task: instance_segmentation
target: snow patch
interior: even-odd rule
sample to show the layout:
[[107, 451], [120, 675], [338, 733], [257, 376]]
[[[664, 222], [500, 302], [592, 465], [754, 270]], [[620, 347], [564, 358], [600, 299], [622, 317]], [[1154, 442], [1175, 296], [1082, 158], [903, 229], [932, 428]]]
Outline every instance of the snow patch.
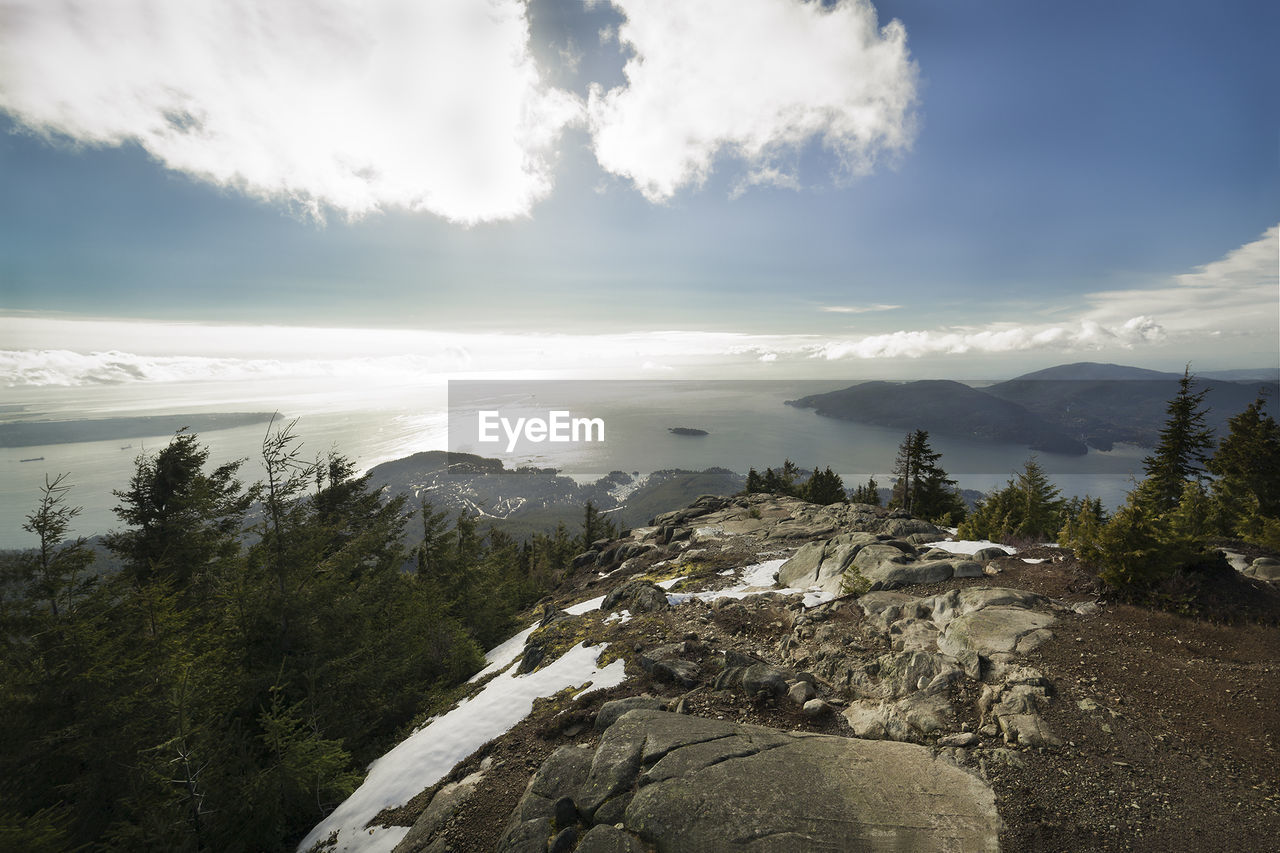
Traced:
[[[474, 696], [459, 703], [452, 711], [434, 719], [370, 765], [365, 782], [299, 844], [298, 851], [305, 851], [334, 832], [338, 833], [336, 845], [324, 848], [339, 853], [387, 853], [408, 833], [406, 827], [366, 830], [364, 825], [383, 809], [405, 804], [418, 793], [439, 781], [460, 761], [489, 740], [501, 736], [530, 713], [534, 698], [549, 696], [565, 688], [592, 682], [589, 689], [606, 689], [625, 681], [624, 661], [618, 660], [601, 669], [595, 665], [606, 644], [588, 647], [578, 644], [541, 670], [520, 676], [508, 670], [498, 675]], [[574, 606], [583, 612], [599, 606], [600, 598]], [[492, 655], [514, 642], [514, 638], [491, 651]]]
[[605, 596], [604, 595], [584, 601], [566, 608], [566, 612], [571, 615], [581, 615], [594, 610], [598, 610], [603, 602]]
[[1018, 551], [1014, 547], [985, 540], [948, 540], [928, 543], [920, 546], [921, 549], [938, 548], [956, 554], [971, 555], [985, 548], [1000, 548], [1007, 554], [1013, 554]]
[[538, 626], [534, 624], [486, 653], [487, 666], [469, 679], [468, 683], [477, 682], [503, 669], [519, 657], [523, 651], [524, 645], [527, 639]]
[[741, 569], [740, 579], [737, 585], [723, 589], [692, 593], [668, 593], [668, 602], [674, 606], [683, 604], [694, 598], [708, 602], [721, 598], [741, 599], [760, 594], [775, 593], [786, 595], [803, 594], [804, 607], [811, 607], [834, 598], [834, 594], [821, 591], [816, 588], [805, 590], [794, 588], [780, 588], [776, 586], [776, 576], [782, 564], [786, 562], [785, 557], [747, 566]]
[[622, 624], [628, 622], [633, 617], [628, 609], [624, 609], [620, 611], [612, 613], [602, 621], [606, 624], [616, 622]]
[[1037, 564], [1042, 563], [1047, 561], [1047, 558], [1022, 558], [1022, 562], [1030, 564]]

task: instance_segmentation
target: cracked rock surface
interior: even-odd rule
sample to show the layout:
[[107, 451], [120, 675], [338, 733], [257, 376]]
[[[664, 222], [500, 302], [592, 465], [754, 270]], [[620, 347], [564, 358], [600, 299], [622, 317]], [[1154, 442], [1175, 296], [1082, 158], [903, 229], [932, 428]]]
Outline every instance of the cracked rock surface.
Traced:
[[[1000, 825], [991, 788], [977, 776], [917, 745], [811, 734], [647, 710], [634, 710], [623, 715], [606, 730], [585, 774], [560, 771], [536, 774], [498, 848], [506, 853], [545, 850], [547, 826], [544, 805], [532, 807], [527, 802], [571, 797], [588, 837], [598, 837], [612, 849], [785, 851], [826, 850], [997, 851]], [[582, 749], [565, 748], [547, 764], [581, 765], [581, 756], [565, 757], [560, 754]], [[555, 791], [545, 787], [548, 778], [559, 780]]]

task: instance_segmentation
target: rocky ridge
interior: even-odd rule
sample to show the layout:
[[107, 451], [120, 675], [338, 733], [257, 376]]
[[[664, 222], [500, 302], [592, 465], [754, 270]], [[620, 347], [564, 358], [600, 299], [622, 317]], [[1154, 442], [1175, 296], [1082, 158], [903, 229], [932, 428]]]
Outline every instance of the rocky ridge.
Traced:
[[[1088, 678], [1067, 679], [1044, 665], [1106, 613], [1087, 578], [1072, 573], [1064, 555], [1045, 549], [1034, 566], [998, 547], [966, 555], [931, 546], [947, 534], [923, 521], [864, 505], [815, 506], [790, 498], [757, 495], [732, 498], [704, 496], [686, 508], [661, 515], [623, 540], [597, 543], [575, 560], [579, 583], [558, 602], [549, 602], [518, 666], [536, 670], [577, 640], [605, 643], [627, 662], [628, 682], [606, 693], [559, 697], [537, 708], [532, 718], [457, 767], [447, 783], [427, 792], [395, 821], [417, 821], [396, 852], [455, 850], [564, 851], [875, 849], [951, 850], [1054, 849], [1054, 838], [1090, 839], [1092, 849], [1142, 849], [1141, 837], [1084, 816], [1037, 848], [1018, 780], [1043, 766], [1068, 766], [1084, 752], [1076, 742], [1080, 723], [1110, 710], [1100, 698], [1074, 698]], [[1262, 776], [1253, 816], [1280, 829], [1275, 772]], [[603, 596], [600, 610], [574, 617], [559, 608], [592, 595]], [[1220, 849], [1266, 849], [1249, 831]], [[780, 589], [741, 590], [746, 566], [766, 588], [776, 576]], [[1274, 755], [1274, 705], [1262, 747]], [[1060, 578], [1036, 591], [1034, 577]]]

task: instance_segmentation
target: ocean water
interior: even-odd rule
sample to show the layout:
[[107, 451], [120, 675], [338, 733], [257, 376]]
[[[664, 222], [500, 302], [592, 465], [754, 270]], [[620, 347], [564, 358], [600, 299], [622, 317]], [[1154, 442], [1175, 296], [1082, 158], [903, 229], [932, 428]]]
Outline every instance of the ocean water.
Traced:
[[[903, 431], [834, 420], [783, 404], [785, 400], [848, 386], [846, 382], [760, 382], [466, 383], [450, 397], [446, 383], [430, 377], [418, 383], [312, 381], [203, 382], [63, 388], [8, 389], [0, 421], [72, 419], [205, 412], [280, 412], [278, 424], [295, 418], [305, 454], [312, 456], [337, 449], [363, 469], [419, 451], [447, 448], [501, 458], [509, 467], [522, 464], [557, 468], [580, 481], [593, 480], [615, 469], [643, 474], [666, 468], [704, 469], [715, 465], [737, 471], [779, 465], [788, 457], [803, 468], [831, 466], [851, 489], [873, 475], [885, 487]], [[43, 477], [69, 473], [71, 503], [84, 507], [74, 531], [87, 536], [115, 527], [113, 490], [126, 488], [138, 454], [159, 449], [171, 436], [149, 437], [0, 449], [0, 547], [27, 547], [34, 539], [20, 527], [37, 500]], [[1141, 471], [1144, 449], [1121, 446], [1110, 452], [1070, 457], [1041, 453], [1035, 455], [1065, 496], [1090, 494], [1116, 507]], [[524, 443], [508, 454], [504, 445], [478, 442], [475, 415], [481, 409], [497, 409], [504, 417], [545, 416], [549, 407], [567, 407], [574, 416], [600, 418], [605, 424], [604, 442]], [[932, 435], [930, 444], [943, 455], [940, 463], [963, 487], [986, 491], [1003, 485], [1031, 454], [1028, 448]], [[259, 459], [266, 424], [203, 432], [212, 464], [243, 458], [242, 478], [251, 483], [262, 475]], [[674, 436], [668, 427], [706, 429], [708, 436]]]

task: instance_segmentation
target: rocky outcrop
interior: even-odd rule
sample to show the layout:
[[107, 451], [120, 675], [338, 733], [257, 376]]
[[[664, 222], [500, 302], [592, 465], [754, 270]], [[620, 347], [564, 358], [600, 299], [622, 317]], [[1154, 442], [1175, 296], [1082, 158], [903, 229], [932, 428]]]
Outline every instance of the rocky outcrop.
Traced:
[[1264, 557], [1260, 557], [1253, 560], [1243, 571], [1245, 575], [1269, 582], [1280, 583], [1280, 560]]
[[436, 853], [444, 849], [443, 839], [432, 841], [443, 825], [453, 817], [474, 792], [488, 767], [487, 761], [481, 769], [456, 782], [441, 786], [433, 796], [424, 812], [420, 815], [405, 837], [395, 847], [391, 853]]
[[622, 716], [606, 730], [584, 773], [583, 749], [562, 747], [538, 771], [514, 812], [498, 849], [507, 853], [547, 850], [562, 833], [571, 832], [592, 850], [719, 850], [768, 851], [825, 850], [997, 851], [1000, 825], [992, 789], [980, 778], [920, 746], [786, 731], [656, 711], [634, 710]]
[[[817, 587], [832, 594], [860, 593], [924, 583], [933, 583], [956, 577], [982, 577], [983, 568], [980, 562], [938, 550], [920, 552], [914, 544], [885, 533], [853, 532], [806, 544], [779, 569], [779, 583], [797, 588]], [[944, 535], [940, 532], [926, 537]]]
[[663, 528], [695, 527], [695, 536], [744, 536], [761, 542], [798, 543], [829, 538], [843, 532], [860, 531], [892, 538], [907, 539], [913, 536], [925, 537], [924, 542], [945, 537], [945, 531], [925, 521], [865, 504], [837, 504], [825, 506], [811, 504], [796, 498], [764, 494], [753, 494], [728, 497], [703, 496], [688, 507], [655, 517], [650, 527], [640, 530], [641, 541], [657, 541]]
[[668, 605], [667, 594], [662, 588], [648, 580], [635, 580], [617, 587], [605, 596], [600, 606], [600, 611], [609, 612], [622, 609], [627, 609], [633, 612], [648, 612], [665, 609]]

